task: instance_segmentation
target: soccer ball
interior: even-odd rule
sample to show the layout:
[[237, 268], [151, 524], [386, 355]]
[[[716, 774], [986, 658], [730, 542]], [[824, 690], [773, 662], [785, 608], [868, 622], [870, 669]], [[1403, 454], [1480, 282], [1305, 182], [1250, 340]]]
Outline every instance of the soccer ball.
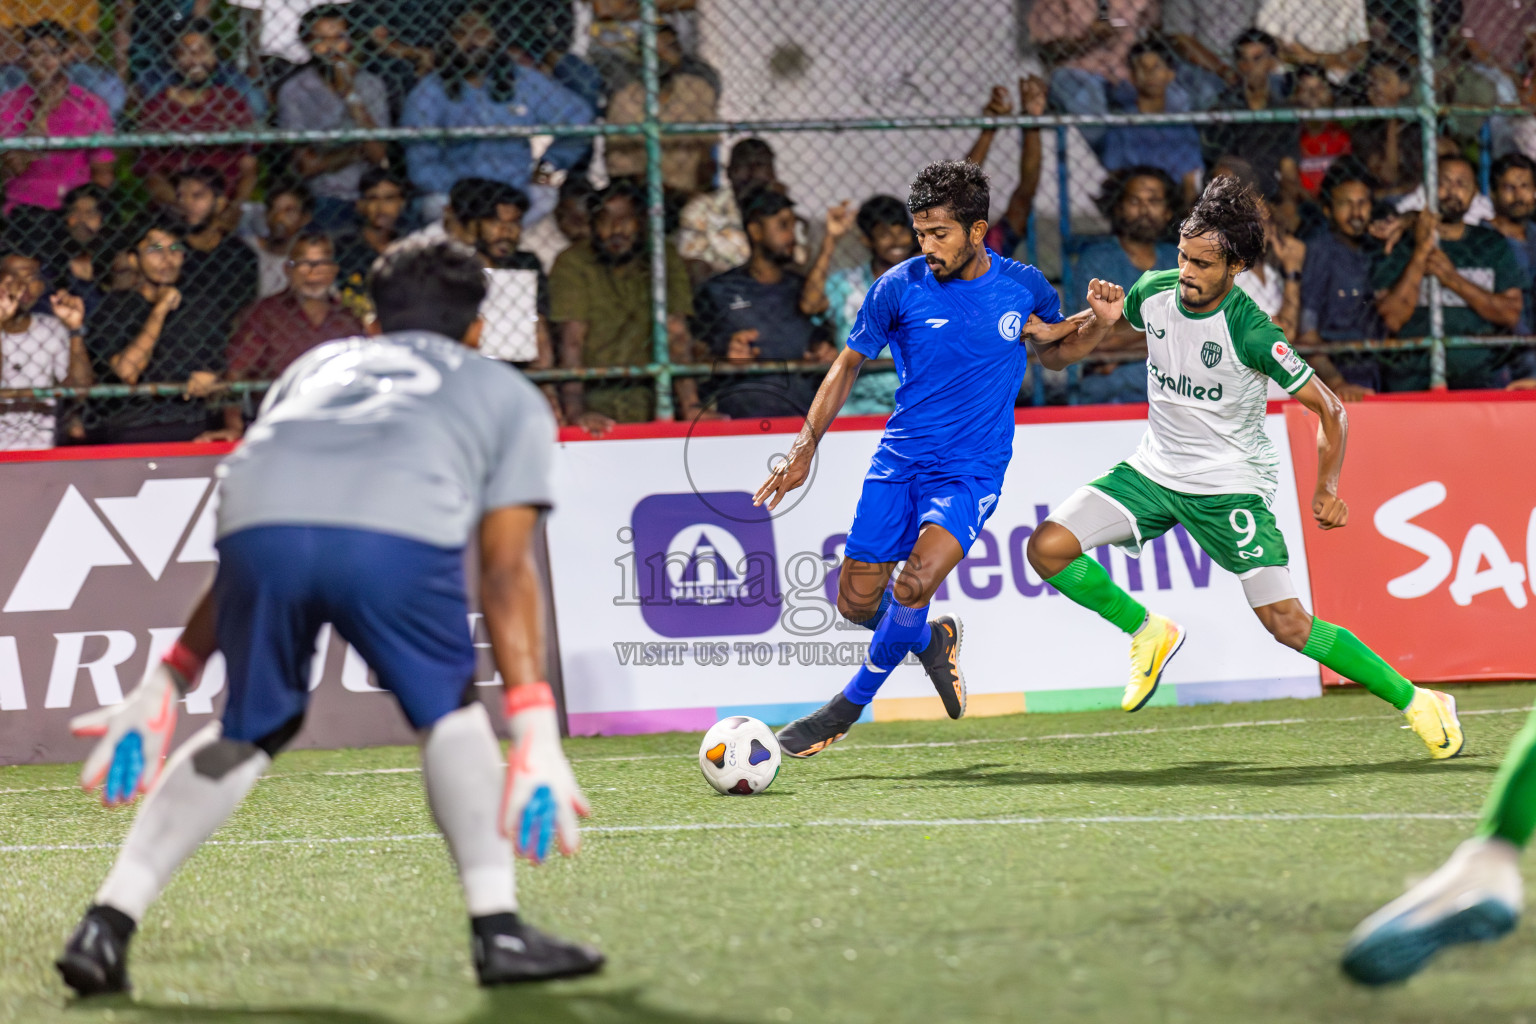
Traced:
[[720, 793], [731, 795], [750, 795], [764, 791], [775, 779], [781, 763], [781, 749], [771, 729], [760, 720], [745, 716], [733, 716], [718, 722], [706, 732], [700, 748], [699, 763], [705, 779]]

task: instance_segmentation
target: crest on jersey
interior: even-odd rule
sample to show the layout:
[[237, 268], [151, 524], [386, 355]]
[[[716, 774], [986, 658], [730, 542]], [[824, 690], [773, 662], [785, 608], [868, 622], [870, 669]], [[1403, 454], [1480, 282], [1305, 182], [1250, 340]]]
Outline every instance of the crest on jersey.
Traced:
[[1004, 339], [1011, 342], [1017, 340], [1020, 334], [1023, 322], [1021, 314], [1017, 311], [1009, 311], [1001, 316], [998, 322], [999, 333]]
[[1214, 368], [1222, 359], [1222, 347], [1214, 341], [1208, 341], [1203, 344], [1201, 352], [1201, 358], [1204, 365], [1208, 368]]

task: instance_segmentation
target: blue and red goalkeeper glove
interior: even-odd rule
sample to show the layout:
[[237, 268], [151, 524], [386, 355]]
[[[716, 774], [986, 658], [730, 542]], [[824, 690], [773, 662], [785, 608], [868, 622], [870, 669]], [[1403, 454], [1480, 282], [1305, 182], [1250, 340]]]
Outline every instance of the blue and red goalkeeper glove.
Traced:
[[508, 759], [508, 771], [503, 800], [502, 832], [512, 840], [516, 854], [537, 864], [544, 860], [555, 843], [563, 855], [575, 855], [580, 844], [578, 818], [590, 815], [590, 808], [563, 753], [554, 698], [547, 683], [542, 682], [514, 687], [507, 692], [506, 711], [512, 741]]

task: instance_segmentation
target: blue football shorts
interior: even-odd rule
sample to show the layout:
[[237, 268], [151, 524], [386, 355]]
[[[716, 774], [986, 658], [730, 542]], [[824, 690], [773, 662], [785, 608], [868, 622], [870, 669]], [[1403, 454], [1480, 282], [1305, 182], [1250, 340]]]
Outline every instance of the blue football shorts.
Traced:
[[898, 562], [908, 557], [924, 524], [934, 523], [950, 533], [967, 553], [995, 508], [1000, 494], [1001, 481], [992, 477], [952, 476], [921, 474], [906, 480], [866, 478], [845, 548], [846, 558], [868, 563]]
[[228, 663], [228, 693], [223, 718], [224, 737], [252, 743], [271, 736], [306, 710], [317, 634], [327, 621], [357, 650], [378, 677], [379, 684], [395, 696], [413, 727], [423, 730], [462, 705], [475, 673], [475, 654], [469, 629], [462, 549], [442, 548], [407, 538], [359, 529], [323, 526], [277, 525], [242, 529], [217, 541], [220, 562], [215, 582], [218, 643]]

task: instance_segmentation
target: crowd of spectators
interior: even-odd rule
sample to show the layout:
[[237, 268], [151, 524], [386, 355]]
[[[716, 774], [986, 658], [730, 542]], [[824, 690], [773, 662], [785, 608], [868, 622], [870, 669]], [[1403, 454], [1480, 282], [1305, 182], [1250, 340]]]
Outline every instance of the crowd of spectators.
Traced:
[[[657, 360], [643, 135], [594, 136], [585, 125], [639, 123], [645, 112], [637, 0], [452, 0], [429, 11], [403, 0], [119, 0], [109, 22], [98, 0], [20, 0], [0, 14], [0, 136], [149, 135], [137, 149], [8, 150], [0, 161], [4, 222], [0, 234], [0, 387], [184, 384], [184, 394], [4, 402], [0, 448], [91, 442], [238, 439], [255, 409], [244, 384], [271, 379], [311, 346], [368, 330], [367, 269], [392, 242], [413, 232], [453, 237], [475, 248], [492, 279], [497, 324], [487, 351], [522, 369], [626, 370], [544, 388], [556, 417], [596, 433], [656, 416], [656, 389], [642, 369]], [[1425, 213], [1424, 135], [1417, 118], [1338, 119], [1337, 107], [1398, 108], [1413, 102], [1421, 77], [1416, 6], [1406, 0], [1030, 0], [1021, 27], [1041, 72], [990, 90], [984, 115], [1157, 113], [1304, 110], [1299, 120], [1200, 124], [1125, 124], [1076, 127], [1105, 175], [1096, 202], [1107, 234], [1065, 236], [1060, 279], [1069, 312], [1094, 276], [1129, 287], [1144, 272], [1175, 267], [1181, 213], [1213, 175], [1236, 174], [1265, 198], [1267, 255], [1237, 282], [1303, 350], [1426, 335], [1431, 280], [1442, 295], [1450, 387], [1536, 387], [1536, 360], [1528, 347], [1466, 341], [1536, 331], [1536, 117], [1447, 117], [1437, 137], [1438, 214]], [[674, 363], [714, 363], [722, 372], [673, 379], [676, 416], [760, 417], [803, 414], [877, 276], [918, 252], [908, 212], [895, 195], [856, 196], [827, 210], [801, 210], [765, 139], [664, 135], [666, 356]], [[1443, 102], [1536, 105], [1536, 24], [1513, 31], [1480, 0], [1436, 0], [1434, 87]], [[659, 117], [668, 122], [718, 121], [722, 74], [699, 56], [696, 0], [659, 0]], [[1322, 378], [1346, 398], [1429, 386], [1428, 353], [1386, 346], [1311, 356]], [[284, 145], [181, 143], [179, 135], [267, 128], [328, 133], [395, 127], [448, 130], [552, 125], [546, 139], [466, 134]], [[986, 243], [1002, 256], [1022, 255], [1041, 174], [1040, 131], [1022, 131], [1015, 190], [1000, 203]], [[1083, 402], [1145, 401], [1145, 366], [1130, 349], [1084, 367], [1071, 395]], [[894, 409], [895, 373], [876, 369], [861, 374], [846, 411], [878, 416]], [[522, 248], [526, 232], [544, 222], [561, 250], [541, 258]], [[982, 130], [966, 157], [985, 164], [997, 131]], [[590, 33], [577, 45], [575, 3], [588, 5]], [[774, 373], [725, 373], [743, 364], [773, 364]]]

